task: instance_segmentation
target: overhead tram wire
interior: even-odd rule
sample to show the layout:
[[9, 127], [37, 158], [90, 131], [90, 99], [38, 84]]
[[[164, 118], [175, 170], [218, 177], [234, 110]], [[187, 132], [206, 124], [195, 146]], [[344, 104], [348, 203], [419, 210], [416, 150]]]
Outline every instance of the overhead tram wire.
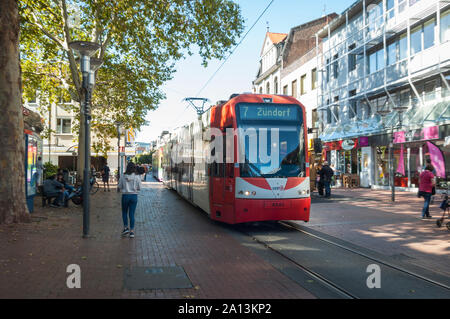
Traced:
[[259, 21], [275, 0], [271, 0], [271, 1], [266, 7], [263, 12], [262, 12], [254, 23], [246, 33], [244, 36], [222, 63], [219, 67], [214, 73], [200, 90], [197, 94], [196, 96], [197, 98], [200, 94], [212, 80], [216, 75], [231, 56], [243, 41], [249, 33]]

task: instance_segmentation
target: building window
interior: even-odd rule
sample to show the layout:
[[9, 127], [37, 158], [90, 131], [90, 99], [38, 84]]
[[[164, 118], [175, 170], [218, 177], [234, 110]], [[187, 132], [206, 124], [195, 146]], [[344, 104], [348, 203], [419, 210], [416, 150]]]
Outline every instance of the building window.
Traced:
[[292, 97], [297, 98], [297, 80], [294, 80], [292, 83]]
[[398, 0], [398, 12], [401, 13], [406, 9], [407, 1], [408, 0]]
[[339, 69], [338, 60], [339, 56], [337, 53], [333, 58], [334, 62], [333, 60], [333, 75], [335, 79], [337, 79], [339, 74], [339, 70], [338, 67]]
[[312, 90], [315, 90], [317, 87], [317, 70], [315, 67], [311, 72], [311, 84]]
[[287, 85], [283, 87], [283, 93], [284, 95], [288, 95], [288, 86]]
[[274, 81], [274, 94], [278, 94], [278, 78], [276, 77]]
[[446, 42], [450, 40], [450, 10], [447, 10], [441, 14], [440, 29], [441, 39], [440, 39], [442, 43]]
[[411, 55], [414, 55], [422, 51], [422, 26], [419, 26], [411, 30], [411, 37], [410, 42], [411, 40]]
[[266, 94], [270, 94], [270, 83], [268, 82], [266, 86]]
[[334, 97], [334, 106], [333, 108], [336, 124], [339, 120], [339, 96], [335, 96], [337, 97]]
[[388, 45], [387, 50], [387, 59], [388, 57], [387, 65], [391, 65], [396, 63], [397, 61], [397, 42], [395, 42]]
[[306, 74], [302, 76], [301, 75], [300, 84], [300, 89], [301, 95], [307, 94], [306, 93]]
[[329, 83], [330, 79], [330, 59], [327, 59], [326, 62], [326, 83]]
[[407, 57], [407, 49], [408, 45], [407, 40], [407, 35], [406, 33], [402, 35], [401, 35], [399, 39], [398, 45], [399, 49], [399, 59], [400, 61], [406, 59]]
[[395, 0], [387, 0], [386, 3], [386, 7], [387, 17], [388, 19], [392, 19], [395, 15], [395, 7], [394, 9]]
[[356, 48], [356, 44], [352, 44], [348, 49], [349, 50], [348, 59], [348, 64], [349, 72], [350, 72], [356, 69], [356, 54], [350, 52]]
[[369, 55], [369, 73], [371, 74], [383, 69], [385, 66], [384, 49], [381, 49]]
[[356, 90], [353, 90], [349, 92], [349, 98], [350, 96], [349, 103], [349, 109], [348, 118], [351, 119], [355, 118], [357, 114], [357, 101], [355, 98], [351, 98], [355, 96], [356, 96]]
[[261, 86], [259, 89], [259, 93], [262, 94], [263, 93], [263, 89]]
[[71, 134], [71, 119], [59, 118], [57, 118], [57, 121], [56, 134]]
[[424, 44], [424, 49], [427, 49], [435, 45], [435, 25], [436, 27], [435, 19], [431, 19], [431, 20], [425, 23], [423, 28]]

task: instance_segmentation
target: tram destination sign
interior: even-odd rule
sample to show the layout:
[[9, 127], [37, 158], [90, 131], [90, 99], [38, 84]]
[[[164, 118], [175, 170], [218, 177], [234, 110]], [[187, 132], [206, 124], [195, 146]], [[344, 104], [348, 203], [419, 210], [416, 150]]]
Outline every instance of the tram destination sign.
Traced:
[[274, 105], [252, 104], [239, 104], [239, 113], [240, 119], [245, 121], [262, 120], [287, 121], [294, 121], [298, 120], [298, 116], [299, 108], [293, 105]]

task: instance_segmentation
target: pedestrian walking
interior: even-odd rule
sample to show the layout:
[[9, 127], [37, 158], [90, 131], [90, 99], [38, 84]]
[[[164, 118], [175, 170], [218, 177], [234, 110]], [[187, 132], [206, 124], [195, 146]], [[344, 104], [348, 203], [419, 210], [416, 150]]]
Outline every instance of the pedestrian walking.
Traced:
[[36, 183], [38, 186], [43, 185], [43, 175], [44, 167], [42, 161], [42, 157], [39, 156], [37, 159], [36, 168]]
[[424, 205], [422, 211], [422, 219], [432, 218], [429, 212], [429, 208], [432, 196], [434, 195], [433, 192], [435, 192], [435, 176], [433, 173], [434, 168], [430, 163], [420, 175], [419, 180], [419, 197], [424, 197]]
[[327, 198], [331, 197], [331, 183], [334, 172], [327, 161], [325, 161], [322, 168], [319, 173], [320, 177], [320, 181], [325, 189], [325, 196], [323, 196]]
[[135, 220], [134, 216], [138, 201], [138, 194], [141, 188], [141, 177], [137, 173], [136, 166], [133, 162], [129, 162], [127, 165], [126, 171], [120, 179], [118, 187], [122, 194], [122, 199], [121, 203], [122, 207], [122, 216], [123, 220], [124, 228], [122, 232], [122, 236], [126, 236], [128, 233], [130, 238], [135, 238], [134, 228], [135, 224]]
[[110, 192], [109, 182], [110, 172], [110, 168], [108, 166], [106, 160], [103, 168], [102, 171], [102, 179], [104, 188], [104, 192], [106, 192], [106, 184], [107, 186], [108, 192]]

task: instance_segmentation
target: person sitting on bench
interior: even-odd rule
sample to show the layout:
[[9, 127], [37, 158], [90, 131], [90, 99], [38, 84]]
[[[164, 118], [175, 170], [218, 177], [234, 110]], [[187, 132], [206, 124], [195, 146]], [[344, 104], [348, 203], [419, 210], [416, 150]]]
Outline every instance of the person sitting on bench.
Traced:
[[55, 207], [61, 207], [62, 202], [66, 208], [68, 203], [67, 201], [67, 197], [65, 196], [65, 192], [64, 185], [56, 180], [56, 176], [54, 175], [47, 179], [45, 180], [43, 185], [44, 187], [44, 195], [49, 198], [54, 197], [56, 197], [54, 201], [50, 206]]

